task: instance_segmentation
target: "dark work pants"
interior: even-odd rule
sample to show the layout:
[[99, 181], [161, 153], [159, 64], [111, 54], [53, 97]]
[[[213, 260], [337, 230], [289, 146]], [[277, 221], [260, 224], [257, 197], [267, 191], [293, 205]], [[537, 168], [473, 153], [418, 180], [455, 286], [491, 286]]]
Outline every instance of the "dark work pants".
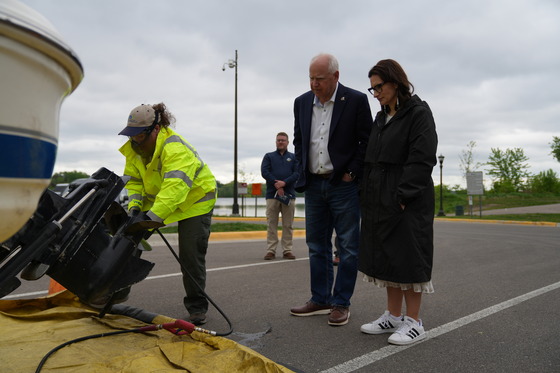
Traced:
[[208, 301], [204, 295], [204, 291], [206, 282], [206, 261], [205, 257], [207, 252], [211, 221], [213, 210], [208, 213], [200, 216], [192, 217], [178, 222], [179, 255], [182, 265], [183, 283], [186, 293], [184, 300], [184, 304], [186, 308], [191, 315], [197, 313], [206, 313], [208, 309]]

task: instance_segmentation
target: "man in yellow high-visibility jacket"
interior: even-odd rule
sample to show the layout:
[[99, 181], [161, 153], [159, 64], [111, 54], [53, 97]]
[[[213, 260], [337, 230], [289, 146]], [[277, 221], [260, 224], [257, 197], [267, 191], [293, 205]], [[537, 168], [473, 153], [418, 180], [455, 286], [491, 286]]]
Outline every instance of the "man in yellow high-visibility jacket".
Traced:
[[169, 127], [176, 120], [163, 103], [152, 105], [141, 105], [133, 109], [128, 118], [127, 125], [119, 134], [130, 138], [119, 150], [126, 158], [124, 176], [131, 176], [126, 185], [129, 196], [128, 211], [136, 209], [145, 212], [150, 219], [167, 224], [178, 222], [179, 257], [188, 274], [183, 271], [183, 282], [186, 293], [184, 304], [190, 315], [188, 320], [197, 325], [205, 324], [208, 305], [204, 292], [206, 280], [205, 258], [208, 246], [212, 214], [216, 199], [216, 181], [208, 166], [203, 161], [195, 149], [182, 137]]

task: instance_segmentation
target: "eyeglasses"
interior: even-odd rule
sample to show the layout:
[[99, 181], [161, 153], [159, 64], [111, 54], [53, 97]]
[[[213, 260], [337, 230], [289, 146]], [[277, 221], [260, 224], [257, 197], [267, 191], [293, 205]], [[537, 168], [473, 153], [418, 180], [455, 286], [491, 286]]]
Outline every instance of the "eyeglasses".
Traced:
[[383, 82], [378, 84], [373, 87], [368, 88], [368, 91], [373, 95], [374, 95], [376, 91], [378, 94], [382, 92], [385, 82]]
[[145, 130], [134, 136], [129, 136], [129, 139], [133, 142], [139, 145], [143, 144], [146, 141], [153, 130], [155, 126], [152, 125]]

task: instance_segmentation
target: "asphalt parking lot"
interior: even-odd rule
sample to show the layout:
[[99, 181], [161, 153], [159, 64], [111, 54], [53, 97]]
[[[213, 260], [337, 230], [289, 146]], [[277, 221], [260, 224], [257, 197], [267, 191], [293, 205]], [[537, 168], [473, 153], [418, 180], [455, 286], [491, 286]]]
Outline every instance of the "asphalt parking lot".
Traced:
[[[235, 331], [228, 337], [297, 372], [559, 372], [560, 358], [558, 353], [560, 326], [556, 321], [560, 313], [560, 228], [556, 226], [459, 222], [438, 220], [435, 225], [435, 258], [433, 278], [436, 292], [423, 298], [422, 317], [429, 336], [424, 342], [405, 347], [387, 345], [387, 335], [366, 335], [359, 331], [360, 325], [373, 320], [386, 309], [384, 291], [358, 279], [352, 301], [350, 322], [345, 327], [328, 326], [326, 316], [296, 317], [290, 315], [289, 309], [309, 299], [309, 265], [304, 238], [295, 238], [296, 261], [282, 260], [264, 261], [265, 247], [263, 238], [215, 241], [209, 246], [207, 293], [231, 319]], [[182, 306], [183, 293], [178, 265], [165, 247], [154, 237], [153, 250], [142, 257], [157, 263], [149, 278], [134, 286], [127, 304], [153, 312], [176, 318], [184, 318], [188, 315]], [[229, 329], [223, 318], [213, 307], [209, 312], [206, 328], [222, 332]], [[44, 279], [26, 283], [9, 297], [29, 294], [46, 289]], [[174, 246], [176, 238], [170, 235], [169, 240]]]

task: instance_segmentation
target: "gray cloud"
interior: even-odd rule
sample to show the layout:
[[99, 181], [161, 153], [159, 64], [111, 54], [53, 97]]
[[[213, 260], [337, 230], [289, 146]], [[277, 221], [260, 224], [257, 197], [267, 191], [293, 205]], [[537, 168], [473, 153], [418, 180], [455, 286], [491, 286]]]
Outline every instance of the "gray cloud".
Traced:
[[[486, 162], [491, 148], [524, 148], [534, 174], [551, 168], [558, 172], [559, 165], [550, 154], [551, 137], [559, 136], [560, 102], [559, 84], [560, 4], [551, 0], [512, 0], [453, 2], [430, 0], [421, 2], [408, 0], [383, 4], [362, 0], [343, 3], [331, 1], [296, 1], [270, 2], [250, 0], [212, 2], [168, 0], [148, 1], [22, 0], [50, 20], [76, 52], [84, 65], [85, 77], [81, 85], [62, 105], [59, 149], [55, 171], [78, 170], [92, 173], [102, 165], [120, 174], [125, 164], [117, 149], [126, 140], [116, 135], [124, 124], [129, 111], [138, 104], [164, 101], [177, 118], [176, 130], [194, 145], [221, 182], [233, 180], [233, 156], [234, 70], [221, 68], [239, 49], [239, 165], [245, 174], [260, 182], [260, 162], [263, 155], [274, 148], [274, 136], [279, 130], [293, 134], [293, 99], [308, 89], [307, 69], [310, 58], [320, 52], [331, 52], [339, 58], [342, 83], [365, 92], [369, 84], [366, 72], [381, 58], [394, 58], [403, 65], [419, 96], [430, 104], [435, 116], [440, 141], [438, 153], [445, 154], [444, 184], [463, 184], [459, 167], [459, 156], [469, 141], [476, 141], [475, 161]], [[378, 111], [378, 103], [371, 99], [372, 112]], [[434, 170], [434, 177], [439, 184], [439, 170]]]

